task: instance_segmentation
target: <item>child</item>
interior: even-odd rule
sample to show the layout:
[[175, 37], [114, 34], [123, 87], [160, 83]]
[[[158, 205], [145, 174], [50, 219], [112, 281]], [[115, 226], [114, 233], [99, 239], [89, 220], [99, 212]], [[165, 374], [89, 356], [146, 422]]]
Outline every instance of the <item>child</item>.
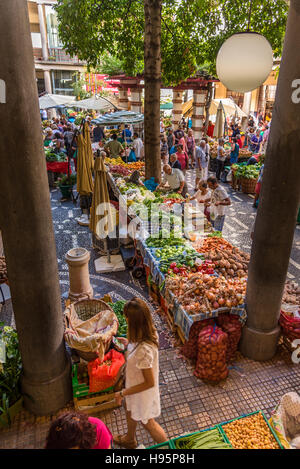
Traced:
[[99, 418], [90, 417], [86, 414], [75, 412], [67, 412], [59, 416], [52, 424], [51, 424], [47, 438], [45, 449], [111, 449], [112, 439], [112, 434], [103, 422]]
[[211, 198], [211, 192], [208, 188], [208, 184], [204, 181], [200, 181], [198, 186], [198, 190], [195, 194], [190, 200], [191, 201], [196, 199], [198, 203], [204, 203], [204, 213], [208, 220], [209, 222], [210, 220], [210, 213], [208, 208], [210, 204], [209, 205]]

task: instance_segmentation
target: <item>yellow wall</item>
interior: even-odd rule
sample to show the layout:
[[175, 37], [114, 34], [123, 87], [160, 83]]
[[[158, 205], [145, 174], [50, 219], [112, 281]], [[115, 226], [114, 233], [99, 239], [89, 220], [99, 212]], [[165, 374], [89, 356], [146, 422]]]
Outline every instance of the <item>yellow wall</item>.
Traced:
[[217, 82], [216, 84], [215, 82], [215, 99], [223, 99], [227, 97], [227, 89], [221, 82]]
[[31, 25], [32, 24], [39, 24], [38, 9], [37, 4], [32, 2], [28, 2], [29, 20]]

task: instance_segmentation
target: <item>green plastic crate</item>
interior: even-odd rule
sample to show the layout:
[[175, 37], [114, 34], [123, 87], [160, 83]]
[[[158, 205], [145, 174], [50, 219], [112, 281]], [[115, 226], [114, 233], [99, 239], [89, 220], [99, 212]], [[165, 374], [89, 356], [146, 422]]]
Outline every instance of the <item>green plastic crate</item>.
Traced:
[[218, 429], [220, 433], [223, 438], [223, 440], [227, 443], [232, 447], [232, 446], [227, 437], [219, 425], [214, 425], [216, 426], [205, 428], [205, 429], [194, 432], [187, 434], [185, 434], [170, 440], [171, 446], [172, 444], [172, 449], [177, 449], [174, 442], [185, 437], [191, 436], [197, 434], [198, 434], [212, 430]]
[[102, 391], [100, 391], [92, 393], [89, 392], [89, 387], [87, 383], [79, 383], [78, 378], [78, 364], [76, 363], [72, 365], [72, 381], [73, 397], [75, 398], [79, 398], [88, 396], [92, 396], [106, 393], [111, 392], [113, 392], [114, 388], [110, 387]]
[[149, 450], [150, 449], [174, 449], [171, 444], [171, 440], [169, 440], [169, 441], [152, 446], [145, 448]]
[[281, 443], [276, 434], [270, 425], [263, 411], [259, 410], [258, 411], [252, 412], [248, 414], [244, 414], [241, 416], [219, 424], [218, 426], [221, 427], [222, 431], [226, 437], [227, 440], [230, 444], [230, 441], [229, 441], [225, 431], [223, 428], [223, 426], [232, 422], [257, 414], [261, 413], [270, 431], [274, 437], [280, 448], [280, 449], [284, 449], [284, 448]]

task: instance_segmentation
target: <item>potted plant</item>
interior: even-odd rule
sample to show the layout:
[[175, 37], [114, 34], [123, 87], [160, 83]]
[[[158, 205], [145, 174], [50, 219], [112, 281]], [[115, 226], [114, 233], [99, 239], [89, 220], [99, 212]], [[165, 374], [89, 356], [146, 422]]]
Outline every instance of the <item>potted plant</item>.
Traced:
[[241, 184], [242, 192], [250, 194], [254, 194], [257, 181], [259, 174], [260, 165], [250, 165], [248, 166], [240, 166], [236, 172], [235, 175], [236, 178], [240, 179]]
[[[23, 399], [21, 395], [20, 386], [20, 377], [22, 369], [22, 363], [18, 345], [18, 339], [17, 332], [12, 328], [4, 325], [4, 323], [0, 323], [0, 345], [4, 343], [5, 350], [3, 355], [5, 355], [0, 363], [0, 426], [5, 427], [10, 425], [13, 418], [22, 408]], [[3, 351], [3, 347], [2, 345], [1, 351]], [[6, 363], [1, 363], [3, 360]]]
[[64, 175], [60, 176], [56, 182], [56, 185], [59, 187], [62, 194], [63, 198], [68, 199], [72, 198], [71, 197], [72, 191], [73, 186], [76, 184], [76, 178], [77, 178], [76, 174], [72, 174], [68, 175]]

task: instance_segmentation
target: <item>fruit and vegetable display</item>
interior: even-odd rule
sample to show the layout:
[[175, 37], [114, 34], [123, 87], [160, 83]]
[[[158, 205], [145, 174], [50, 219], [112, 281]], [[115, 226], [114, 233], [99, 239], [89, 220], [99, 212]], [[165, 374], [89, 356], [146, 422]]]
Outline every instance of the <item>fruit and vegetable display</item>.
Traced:
[[114, 303], [109, 302], [108, 304], [113, 310], [116, 315], [119, 322], [119, 327], [117, 333], [117, 335], [124, 336], [126, 336], [127, 332], [127, 322], [123, 313], [124, 307], [127, 301], [121, 300]]
[[232, 449], [230, 445], [224, 441], [223, 436], [217, 428], [187, 436], [183, 436], [180, 438], [175, 440], [174, 442], [176, 449], [186, 450], [199, 449]]
[[127, 176], [131, 174], [130, 170], [123, 166], [119, 165], [111, 165], [110, 167], [110, 171], [111, 173], [122, 177], [123, 176]]
[[175, 233], [173, 229], [169, 232], [163, 229], [158, 233], [158, 237], [157, 235], [151, 236], [147, 238], [146, 243], [149, 248], [153, 247], [158, 248], [158, 247], [173, 246], [179, 246], [184, 245], [188, 242], [182, 237], [180, 237], [180, 233], [176, 232]]
[[250, 165], [246, 166], [239, 166], [235, 173], [235, 177], [237, 178], [256, 179], [258, 178], [259, 174], [260, 167], [257, 165]]
[[67, 162], [68, 158], [65, 152], [56, 153], [50, 149], [46, 149], [45, 151], [46, 161], [49, 162]]
[[285, 285], [282, 301], [282, 303], [287, 304], [294, 305], [298, 305], [300, 308], [300, 288], [298, 284], [296, 282], [292, 281], [287, 281]]
[[[192, 248], [181, 246], [175, 247], [167, 246], [162, 248], [158, 248], [153, 255], [160, 261], [160, 269], [162, 273], [166, 273], [170, 270], [169, 274], [173, 273], [176, 274], [187, 275], [187, 270], [194, 268], [196, 269], [195, 265], [196, 265], [197, 258], [200, 261], [204, 258]], [[214, 273], [212, 269], [212, 271], [207, 273]]]
[[7, 281], [8, 279], [7, 269], [5, 257], [4, 256], [0, 256], [0, 283], [3, 283]]
[[166, 282], [166, 288], [173, 292], [182, 306], [191, 316], [195, 314], [210, 312], [222, 307], [231, 308], [243, 304], [246, 291], [246, 279], [226, 279], [223, 277], [216, 277], [212, 275], [204, 274], [200, 272], [188, 274], [187, 278], [182, 278], [181, 276], [167, 277]]
[[197, 346], [197, 359], [196, 368], [193, 374], [198, 378], [212, 382], [219, 382], [227, 377], [229, 372], [227, 365], [226, 356], [228, 341], [228, 335], [215, 325], [203, 328], [198, 337]]
[[267, 424], [261, 412], [235, 420], [222, 426], [222, 428], [234, 449], [280, 449], [280, 448], [275, 438]]

